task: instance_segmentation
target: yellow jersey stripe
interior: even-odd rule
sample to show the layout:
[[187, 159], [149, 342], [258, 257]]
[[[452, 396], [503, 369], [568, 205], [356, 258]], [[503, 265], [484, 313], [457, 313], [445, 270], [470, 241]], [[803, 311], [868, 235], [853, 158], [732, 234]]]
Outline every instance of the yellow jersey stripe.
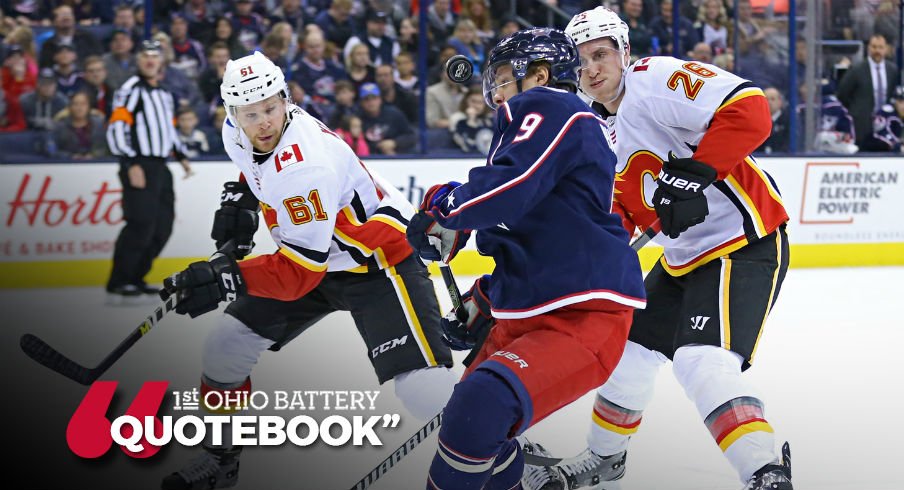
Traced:
[[374, 251], [360, 242], [352, 238], [338, 229], [339, 228], [334, 228], [334, 235], [340, 238], [345, 243], [361, 250], [364, 254], [368, 256], [372, 255]]
[[357, 218], [354, 213], [349, 206], [345, 206], [341, 211], [346, 217], [351, 224], [355, 226], [360, 226], [363, 224]]
[[776, 201], [780, 203], [784, 206], [783, 201], [776, 188], [772, 184], [772, 183], [762, 170], [755, 163], [749, 155], [744, 161], [758, 174], [763, 181], [766, 186], [771, 197]]
[[672, 267], [666, 262], [664, 254], [660, 259], [660, 262], [663, 267], [671, 276], [676, 277], [683, 276], [704, 265], [714, 260], [731, 253], [747, 245], [749, 240], [742, 238], [735, 242], [730, 242], [714, 249], [704, 255], [700, 256], [691, 264], [679, 267]]
[[383, 223], [391, 227], [404, 234], [405, 234], [407, 229], [405, 225], [392, 218], [388, 216], [382, 215], [374, 215], [367, 221], [374, 221], [378, 222]]
[[753, 220], [755, 226], [757, 230], [758, 237], [762, 237], [766, 235], [765, 226], [757, 208], [753, 201], [740, 184], [733, 176], [729, 175], [725, 180], [728, 181], [733, 191], [746, 203], [746, 207]]
[[390, 265], [382, 249], [378, 247], [374, 251], [374, 255], [373, 255], [376, 259], [381, 269], [387, 269]]
[[303, 267], [314, 272], [322, 272], [328, 269], [326, 264], [318, 264], [313, 262], [288, 248], [280, 247], [279, 252], [287, 257], [294, 262]]
[[734, 95], [733, 97], [721, 105], [715, 112], [717, 113], [726, 107], [738, 101], [749, 97], [756, 96], [761, 96], [765, 97], [764, 93], [761, 89], [753, 87], [748, 88], [743, 90]]

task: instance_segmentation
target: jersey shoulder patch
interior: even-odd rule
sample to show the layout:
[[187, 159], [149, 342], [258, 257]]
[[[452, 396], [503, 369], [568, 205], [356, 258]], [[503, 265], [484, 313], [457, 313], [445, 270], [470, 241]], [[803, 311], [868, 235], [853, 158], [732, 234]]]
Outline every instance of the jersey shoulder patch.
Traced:
[[277, 172], [280, 172], [293, 165], [299, 164], [304, 161], [304, 157], [300, 145], [296, 143], [283, 146], [274, 153], [274, 161]]

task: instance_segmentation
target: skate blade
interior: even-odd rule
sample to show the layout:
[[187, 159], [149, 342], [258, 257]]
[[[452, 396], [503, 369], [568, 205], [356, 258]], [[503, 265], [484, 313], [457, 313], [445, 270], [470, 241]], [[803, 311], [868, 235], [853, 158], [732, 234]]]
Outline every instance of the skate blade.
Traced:
[[603, 482], [595, 486], [587, 487], [591, 490], [621, 490], [622, 488], [620, 481], [606, 481], [608, 482]]

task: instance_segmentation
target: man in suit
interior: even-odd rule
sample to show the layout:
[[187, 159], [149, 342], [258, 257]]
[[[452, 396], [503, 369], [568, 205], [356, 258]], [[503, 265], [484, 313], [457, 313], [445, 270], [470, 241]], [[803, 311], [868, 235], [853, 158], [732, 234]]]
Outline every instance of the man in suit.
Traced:
[[89, 32], [77, 28], [75, 15], [72, 6], [63, 4], [56, 7], [53, 11], [53, 19], [54, 35], [43, 43], [39, 57], [39, 66], [44, 67], [52, 67], [54, 63], [54, 56], [60, 45], [68, 45], [73, 47], [77, 54], [77, 60], [81, 61], [92, 55], [103, 55], [103, 48], [98, 40]]
[[870, 37], [868, 45], [868, 58], [849, 69], [840, 81], [836, 96], [848, 110], [854, 121], [856, 142], [858, 146], [862, 145], [867, 137], [872, 133], [872, 115], [887, 101], [892, 89], [900, 83], [900, 75], [897, 66], [886, 59], [890, 49], [888, 42], [884, 35], [877, 33]]

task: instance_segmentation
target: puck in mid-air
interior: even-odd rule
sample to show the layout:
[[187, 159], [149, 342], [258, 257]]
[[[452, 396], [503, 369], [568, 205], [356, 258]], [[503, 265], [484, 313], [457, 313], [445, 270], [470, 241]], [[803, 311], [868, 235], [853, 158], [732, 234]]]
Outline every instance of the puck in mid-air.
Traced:
[[466, 57], [462, 55], [455, 55], [448, 59], [445, 66], [447, 76], [454, 82], [460, 84], [465, 83], [470, 80], [473, 74], [473, 66], [470, 60]]

